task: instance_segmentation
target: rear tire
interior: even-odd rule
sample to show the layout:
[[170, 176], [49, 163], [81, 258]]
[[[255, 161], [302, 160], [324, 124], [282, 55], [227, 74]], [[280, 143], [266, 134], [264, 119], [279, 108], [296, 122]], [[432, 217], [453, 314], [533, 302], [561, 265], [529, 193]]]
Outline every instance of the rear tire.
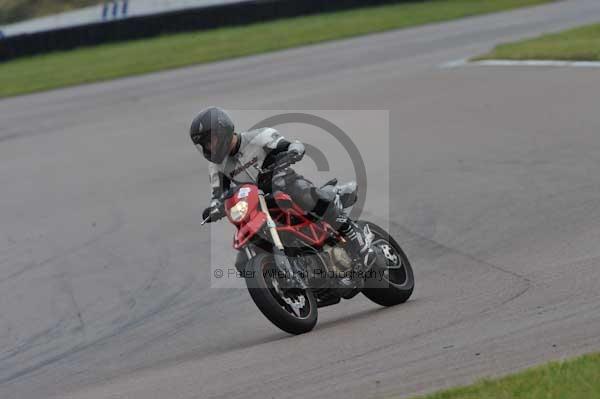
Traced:
[[[413, 292], [415, 283], [413, 269], [405, 253], [395, 239], [391, 236], [382, 228], [370, 222], [361, 221], [357, 222], [362, 229], [367, 223], [375, 236], [374, 241], [374, 246], [379, 246], [380, 250], [387, 245], [386, 251], [391, 260], [386, 257], [386, 265], [377, 265], [373, 266], [372, 272], [365, 280], [365, 286], [362, 291], [365, 296], [372, 301], [382, 306], [392, 306], [404, 303], [409, 299]], [[393, 264], [393, 259], [397, 259], [397, 264]]]
[[[259, 253], [246, 264], [246, 283], [251, 297], [258, 308], [275, 326], [288, 333], [296, 335], [311, 331], [316, 324], [318, 315], [317, 308], [317, 302], [311, 290], [282, 290], [276, 276], [276, 267], [273, 255], [266, 253]], [[293, 306], [285, 302], [286, 297], [297, 307], [298, 315], [293, 311]], [[303, 302], [303, 306], [298, 305]]]

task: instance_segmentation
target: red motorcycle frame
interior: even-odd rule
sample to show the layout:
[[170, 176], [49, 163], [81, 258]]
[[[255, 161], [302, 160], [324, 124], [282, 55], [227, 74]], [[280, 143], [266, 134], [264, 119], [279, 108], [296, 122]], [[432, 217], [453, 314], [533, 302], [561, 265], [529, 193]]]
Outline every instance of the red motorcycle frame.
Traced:
[[315, 247], [322, 247], [330, 236], [337, 233], [329, 224], [323, 221], [316, 222], [308, 218], [305, 211], [292, 201], [290, 195], [280, 192], [274, 193], [272, 197], [277, 206], [269, 208], [266, 202], [265, 195], [258, 190], [257, 186], [250, 184], [244, 184], [230, 197], [225, 202], [225, 210], [228, 218], [238, 229], [234, 237], [233, 247], [238, 250], [244, 247], [267, 224], [272, 236], [273, 242], [279, 249], [283, 249], [279, 233], [290, 233], [309, 245]]

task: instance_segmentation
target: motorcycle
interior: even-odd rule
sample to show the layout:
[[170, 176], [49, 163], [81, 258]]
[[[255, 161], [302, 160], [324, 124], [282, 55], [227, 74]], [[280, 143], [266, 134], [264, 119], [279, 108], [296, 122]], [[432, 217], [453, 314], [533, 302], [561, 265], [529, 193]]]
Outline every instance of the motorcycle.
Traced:
[[[257, 184], [243, 184], [225, 192], [212, 208], [209, 215], [201, 224], [226, 217], [237, 228], [233, 242], [233, 248], [239, 251], [235, 264], [238, 275], [244, 278], [251, 297], [264, 316], [280, 329], [291, 334], [301, 334], [311, 331], [317, 323], [318, 308], [337, 304], [343, 299], [349, 299], [361, 293], [377, 304], [384, 306], [393, 306], [406, 302], [414, 290], [414, 274], [406, 254], [394, 238], [374, 223], [360, 220], [351, 222], [363, 231], [365, 239], [375, 253], [375, 260], [371, 266], [365, 267], [361, 262], [353, 261], [345, 248], [346, 240], [339, 232], [326, 222], [315, 218], [294, 203], [290, 196], [282, 192], [266, 193], [260, 191]], [[335, 194], [335, 199], [346, 212], [356, 201], [356, 184], [352, 182], [339, 186], [336, 178], [320, 187]], [[284, 173], [296, 160], [290, 157], [284, 157], [259, 173], [272, 173], [273, 178]]]

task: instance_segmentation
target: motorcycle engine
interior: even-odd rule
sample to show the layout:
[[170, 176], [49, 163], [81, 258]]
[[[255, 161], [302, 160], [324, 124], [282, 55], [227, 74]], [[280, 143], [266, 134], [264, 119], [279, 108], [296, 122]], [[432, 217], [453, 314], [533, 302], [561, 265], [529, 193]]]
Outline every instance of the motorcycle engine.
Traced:
[[336, 273], [341, 274], [346, 272], [352, 269], [352, 261], [346, 250], [342, 248], [338, 247], [332, 247], [326, 244], [323, 248], [323, 253], [326, 254], [330, 264]]

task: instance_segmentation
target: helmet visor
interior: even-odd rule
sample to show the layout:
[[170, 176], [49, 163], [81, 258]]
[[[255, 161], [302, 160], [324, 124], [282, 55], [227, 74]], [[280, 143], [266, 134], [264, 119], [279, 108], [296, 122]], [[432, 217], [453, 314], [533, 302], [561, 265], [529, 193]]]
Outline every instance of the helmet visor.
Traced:
[[205, 135], [198, 140], [195, 145], [198, 150], [210, 161], [215, 163], [219, 163], [223, 161], [224, 149], [225, 142], [217, 134], [212, 133]]
[[[199, 151], [210, 154], [213, 146], [215, 146], [217, 140], [218, 142], [218, 137], [217, 137], [211, 133], [207, 133], [202, 135], [195, 140], [195, 144]], [[212, 137], [215, 136], [214, 138]]]
[[212, 134], [210, 133], [206, 134], [202, 134], [199, 138], [196, 139], [195, 143], [197, 146], [208, 147], [210, 146], [212, 138]]

